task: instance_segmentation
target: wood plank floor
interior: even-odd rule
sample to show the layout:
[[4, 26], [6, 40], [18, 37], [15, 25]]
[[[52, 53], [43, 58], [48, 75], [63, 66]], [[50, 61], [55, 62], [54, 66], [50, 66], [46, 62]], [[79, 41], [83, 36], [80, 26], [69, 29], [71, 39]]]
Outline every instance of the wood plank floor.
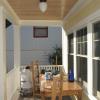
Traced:
[[[28, 97], [19, 97], [19, 92], [17, 90], [16, 92], [13, 96], [11, 100], [42, 100], [38, 98]], [[84, 94], [86, 93], [83, 93], [82, 100], [89, 100], [89, 98]], [[72, 98], [64, 97], [63, 100], [78, 100], [73, 97]], [[49, 98], [49, 100], [50, 100], [50, 99]]]
[[[26, 97], [22, 98], [24, 97], [19, 97], [19, 100], [42, 100], [40, 98], [34, 97], [36, 98], [30, 97], [32, 98]], [[73, 100], [68, 96], [64, 97], [63, 96], [63, 100]], [[51, 100], [51, 98], [46, 98], [46, 100]], [[58, 98], [55, 100], [60, 100]]]

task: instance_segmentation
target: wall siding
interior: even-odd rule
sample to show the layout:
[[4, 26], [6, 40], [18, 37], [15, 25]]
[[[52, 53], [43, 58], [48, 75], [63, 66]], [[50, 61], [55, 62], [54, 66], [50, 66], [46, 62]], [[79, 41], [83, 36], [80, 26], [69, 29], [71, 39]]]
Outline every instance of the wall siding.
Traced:
[[62, 43], [62, 31], [61, 27], [48, 27], [48, 38], [34, 38], [33, 35], [34, 29], [33, 31], [33, 26], [24, 26], [22, 27], [21, 28], [21, 65], [25, 65], [29, 64], [34, 60], [38, 60], [39, 62], [39, 64], [49, 64], [48, 59], [48, 55], [52, 53], [56, 44], [61, 47]]

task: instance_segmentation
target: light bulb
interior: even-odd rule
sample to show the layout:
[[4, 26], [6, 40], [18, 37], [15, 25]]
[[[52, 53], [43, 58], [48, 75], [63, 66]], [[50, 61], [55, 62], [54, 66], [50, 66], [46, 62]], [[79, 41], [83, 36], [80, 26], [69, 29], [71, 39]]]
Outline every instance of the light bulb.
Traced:
[[45, 2], [40, 2], [39, 6], [40, 10], [44, 13], [47, 9], [47, 3]]

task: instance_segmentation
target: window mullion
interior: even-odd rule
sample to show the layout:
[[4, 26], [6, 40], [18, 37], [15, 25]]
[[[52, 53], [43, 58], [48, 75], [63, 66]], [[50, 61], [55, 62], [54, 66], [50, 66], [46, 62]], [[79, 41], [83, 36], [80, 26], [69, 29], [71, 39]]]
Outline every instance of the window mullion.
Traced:
[[91, 96], [92, 94], [93, 89], [92, 91], [93, 87], [93, 70], [92, 57], [92, 51], [93, 53], [92, 48], [92, 25], [90, 22], [87, 26], [87, 33], [88, 31], [87, 38], [87, 42], [88, 40], [87, 45], [87, 53], [88, 59], [87, 63], [88, 67], [87, 65], [88, 76], [87, 74], [88, 87], [86, 88], [88, 88], [88, 92]]
[[74, 63], [74, 77], [76, 81], [77, 79], [77, 67], [76, 54], [77, 51], [76, 48], [77, 50], [76, 45], [76, 31], [72, 32], [74, 33], [74, 46], [73, 44], [74, 52], [74, 61], [73, 59]]

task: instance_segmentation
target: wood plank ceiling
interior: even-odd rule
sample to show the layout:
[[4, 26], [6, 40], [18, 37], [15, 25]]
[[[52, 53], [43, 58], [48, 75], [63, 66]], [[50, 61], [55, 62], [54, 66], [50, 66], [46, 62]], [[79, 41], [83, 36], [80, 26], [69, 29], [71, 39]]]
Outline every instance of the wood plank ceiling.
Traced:
[[20, 19], [25, 20], [60, 20], [64, 18], [68, 13], [74, 5], [78, 0], [47, 0], [48, 8], [47, 6], [47, 11], [44, 13], [41, 12], [39, 8], [39, 0], [8, 0], [9, 3], [12, 7], [19, 17]]

